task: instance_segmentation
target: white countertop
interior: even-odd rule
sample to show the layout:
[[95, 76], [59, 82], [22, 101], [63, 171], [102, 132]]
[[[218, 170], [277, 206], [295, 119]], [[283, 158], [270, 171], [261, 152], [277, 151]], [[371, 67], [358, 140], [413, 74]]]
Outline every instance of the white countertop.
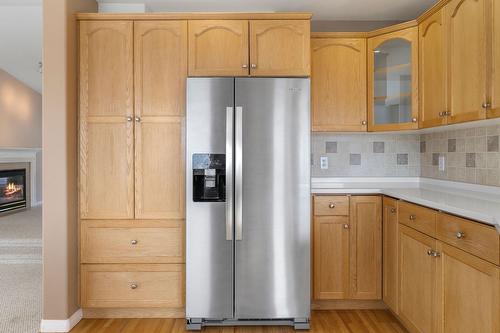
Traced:
[[500, 187], [486, 186], [421, 178], [363, 178], [313, 178], [311, 182], [311, 193], [316, 194], [382, 194], [431, 208], [495, 226], [500, 234]]

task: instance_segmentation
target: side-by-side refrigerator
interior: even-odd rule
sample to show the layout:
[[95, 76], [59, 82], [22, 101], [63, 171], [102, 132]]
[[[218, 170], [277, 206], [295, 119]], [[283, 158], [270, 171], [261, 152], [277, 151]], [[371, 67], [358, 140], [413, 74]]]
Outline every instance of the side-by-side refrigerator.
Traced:
[[186, 314], [188, 330], [210, 325], [292, 325], [298, 329], [307, 329], [309, 325], [310, 306], [310, 83], [308, 78], [191, 78], [187, 79], [186, 154]]

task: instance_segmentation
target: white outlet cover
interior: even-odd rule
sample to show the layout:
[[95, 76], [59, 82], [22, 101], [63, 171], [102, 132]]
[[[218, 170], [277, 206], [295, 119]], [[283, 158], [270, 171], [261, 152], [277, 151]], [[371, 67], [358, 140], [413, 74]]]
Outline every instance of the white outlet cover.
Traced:
[[328, 157], [324, 156], [321, 156], [320, 159], [320, 167], [323, 171], [324, 170], [328, 169]]

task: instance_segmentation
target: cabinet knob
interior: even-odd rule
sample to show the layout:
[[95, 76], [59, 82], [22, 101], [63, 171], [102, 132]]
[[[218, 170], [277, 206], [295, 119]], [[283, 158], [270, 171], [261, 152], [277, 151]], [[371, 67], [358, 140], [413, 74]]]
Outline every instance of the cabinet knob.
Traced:
[[432, 255], [435, 259], [436, 258], [441, 256], [441, 253], [436, 251], [433, 251]]
[[348, 224], [344, 224], [343, 227], [345, 229], [349, 229], [349, 225]]
[[413, 221], [416, 220], [416, 215], [410, 215], [409, 218], [409, 220]]
[[244, 69], [248, 68], [248, 65], [247, 64], [243, 64], [242, 67], [242, 68], [246, 68]]
[[132, 283], [130, 286], [130, 288], [134, 290], [138, 288], [138, 285], [136, 283]]
[[428, 249], [427, 251], [427, 255], [430, 256], [432, 256], [434, 251], [432, 249]]
[[329, 208], [333, 209], [334, 207], [335, 209], [335, 204], [334, 203], [330, 203], [329, 206]]
[[487, 109], [491, 107], [491, 104], [487, 102], [486, 102], [482, 104], [482, 108]]
[[257, 69], [257, 64], [251, 64], [251, 68], [255, 69], [256, 67]]
[[391, 208], [390, 212], [392, 213], [396, 213], [396, 209], [395, 208]]
[[419, 120], [416, 118], [412, 118], [412, 122], [415, 123]]
[[135, 120], [138, 124], [139, 123], [141, 122], [141, 117], [137, 116], [136, 115]]
[[451, 111], [445, 111], [444, 114], [444, 116], [451, 116]]
[[365, 120], [364, 120], [360, 123], [363, 125], [367, 125], [367, 121]]
[[134, 245], [135, 245], [139, 242], [136, 240], [131, 240], [131, 244]]
[[456, 237], [457, 239], [461, 239], [465, 238], [465, 233], [459, 231], [459, 232], [456, 233]]
[[127, 116], [127, 120], [128, 122], [132, 122], [133, 121], [133, 117], [131, 116]]
[[439, 117], [444, 117], [446, 114], [446, 112], [439, 112]]

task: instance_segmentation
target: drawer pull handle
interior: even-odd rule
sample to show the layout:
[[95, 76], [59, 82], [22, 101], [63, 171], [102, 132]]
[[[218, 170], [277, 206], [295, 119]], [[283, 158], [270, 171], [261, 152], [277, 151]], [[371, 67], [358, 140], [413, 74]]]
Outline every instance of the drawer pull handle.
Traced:
[[130, 288], [134, 290], [138, 288], [138, 285], [134, 283], [133, 282], [130, 286]]
[[131, 240], [131, 244], [134, 245], [135, 245], [139, 242], [136, 240]]
[[390, 212], [391, 210], [391, 213], [396, 213], [396, 209], [395, 208], [391, 208]]
[[344, 229], [349, 229], [349, 225], [347, 224], [345, 224], [343, 225]]
[[465, 238], [465, 233], [461, 232], [457, 232], [456, 234], [456, 238], [458, 239], [462, 239]]
[[416, 215], [410, 215], [409, 218], [409, 220], [413, 221], [416, 220]]
[[334, 203], [330, 203], [329, 206], [329, 208], [333, 209], [334, 207], [335, 209], [335, 204]]
[[442, 256], [441, 255], [441, 253], [436, 251], [433, 251], [432, 255], [434, 258]]

